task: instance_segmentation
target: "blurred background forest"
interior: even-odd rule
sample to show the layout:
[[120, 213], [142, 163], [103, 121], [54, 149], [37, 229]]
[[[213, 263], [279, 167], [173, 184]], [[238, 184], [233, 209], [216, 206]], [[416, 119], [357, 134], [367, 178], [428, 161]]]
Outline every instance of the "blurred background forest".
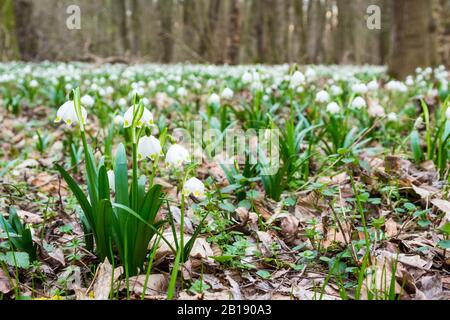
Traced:
[[[26, 61], [59, 60], [65, 61], [74, 60], [98, 62], [151, 62], [174, 63], [178, 62], [243, 64], [258, 63], [274, 64], [285, 63], [316, 64], [389, 64], [393, 73], [399, 76], [406, 76], [416, 66], [449, 65], [450, 27], [450, 0], [95, 0], [0, 0], [0, 59], [4, 61], [21, 59]], [[77, 4], [81, 9], [81, 30], [69, 30], [66, 26], [67, 6]], [[371, 4], [381, 7], [381, 29], [371, 30], [367, 26], [367, 9]]]

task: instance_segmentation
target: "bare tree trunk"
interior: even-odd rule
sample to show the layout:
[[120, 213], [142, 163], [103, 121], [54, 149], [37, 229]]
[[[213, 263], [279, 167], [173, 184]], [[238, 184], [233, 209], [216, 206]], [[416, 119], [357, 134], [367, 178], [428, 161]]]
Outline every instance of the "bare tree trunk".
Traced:
[[141, 47], [140, 38], [141, 34], [140, 11], [139, 1], [137, 0], [132, 0], [132, 14], [131, 18], [132, 22], [131, 21], [132, 29], [132, 55], [137, 58], [140, 54]]
[[307, 52], [307, 63], [315, 63], [318, 61], [318, 57], [320, 50], [323, 32], [323, 26], [325, 19], [326, 10], [325, 10], [327, 3], [323, 3], [320, 1], [310, 1], [308, 7], [307, 42], [306, 40], [307, 46], [306, 48]]
[[33, 60], [36, 56], [37, 52], [37, 48], [36, 35], [35, 29], [32, 23], [33, 3], [29, 0], [17, 0], [13, 2], [14, 8], [16, 31], [16, 35], [21, 59], [26, 61]]
[[173, 53], [173, 43], [172, 26], [172, 22], [173, 0], [164, 0], [162, 1], [158, 1], [159, 10], [161, 19], [160, 37], [162, 45], [162, 59], [161, 57], [163, 63], [169, 63], [172, 61]]
[[213, 40], [218, 22], [219, 13], [221, 6], [222, 0], [210, 0], [206, 2], [209, 4], [206, 22], [203, 25], [202, 34], [200, 38], [199, 50], [199, 55], [210, 60], [214, 58], [214, 44]]
[[296, 21], [295, 25], [298, 31], [299, 35], [299, 55], [298, 59], [300, 63], [301, 62], [305, 61], [306, 57], [306, 51], [307, 46], [306, 43], [307, 37], [306, 33], [307, 31], [305, 20], [304, 7], [304, 1], [302, 0], [293, 0], [294, 2], [294, 8], [296, 17]]
[[127, 54], [130, 48], [129, 41], [128, 33], [127, 20], [127, 13], [126, 4], [125, 0], [117, 0], [119, 19], [119, 31], [122, 49], [123, 49], [123, 54]]
[[229, 30], [227, 42], [228, 49], [227, 50], [227, 58], [226, 62], [229, 64], [235, 65], [239, 63], [240, 34], [241, 33], [240, 12], [240, 7], [239, 0], [232, 0], [230, 17]]
[[423, 67], [431, 65], [430, 42], [430, 37], [432, 37], [431, 22], [429, 11], [429, 2], [421, 0], [397, 0], [393, 2], [393, 17], [394, 21], [393, 36], [393, 44], [391, 57], [389, 65], [389, 73], [399, 78], [403, 78], [413, 73], [416, 67]]
[[19, 50], [17, 42], [17, 36], [15, 22], [13, 0], [7, 0], [5, 1], [0, 1], [0, 60], [18, 59], [19, 54]]

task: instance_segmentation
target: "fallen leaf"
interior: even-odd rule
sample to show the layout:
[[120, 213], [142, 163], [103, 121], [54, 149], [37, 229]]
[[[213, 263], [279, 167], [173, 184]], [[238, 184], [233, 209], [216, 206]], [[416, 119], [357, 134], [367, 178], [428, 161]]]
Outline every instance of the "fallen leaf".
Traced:
[[109, 297], [111, 287], [112, 277], [112, 266], [107, 259], [101, 264], [100, 263], [98, 274], [95, 282], [93, 288], [94, 298], [97, 300], [107, 300]]
[[[147, 285], [145, 291], [145, 296], [157, 296], [164, 295], [167, 290], [167, 279], [168, 277], [162, 274], [150, 274], [148, 280]], [[130, 277], [129, 282], [130, 290], [138, 296], [141, 296], [144, 291], [146, 275], [138, 275], [140, 276]], [[125, 289], [127, 285], [123, 284], [121, 290]]]
[[390, 238], [397, 236], [398, 232], [398, 225], [393, 218], [389, 218], [385, 223], [385, 231], [386, 235]]
[[5, 294], [9, 293], [11, 290], [11, 286], [8, 278], [4, 271], [0, 267], [0, 293]]
[[440, 210], [445, 213], [445, 216], [442, 222], [442, 226], [443, 225], [448, 222], [450, 222], [450, 202], [445, 200], [438, 199], [434, 199], [430, 202]]

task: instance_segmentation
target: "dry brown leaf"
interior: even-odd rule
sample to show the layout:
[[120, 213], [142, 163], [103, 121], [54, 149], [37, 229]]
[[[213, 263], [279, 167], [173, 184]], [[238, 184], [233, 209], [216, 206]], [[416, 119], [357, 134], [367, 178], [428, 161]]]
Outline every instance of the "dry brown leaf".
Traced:
[[[162, 274], [151, 274], [148, 279], [147, 285], [145, 291], [145, 296], [159, 296], [165, 294], [167, 290], [167, 279], [168, 277]], [[141, 296], [144, 291], [144, 287], [146, 275], [138, 275], [140, 276], [130, 277], [129, 282], [130, 290], [136, 294], [136, 295]], [[125, 283], [121, 289], [121, 290], [125, 289]]]
[[445, 213], [445, 217], [443, 220], [443, 224], [450, 222], [450, 202], [445, 200], [438, 199], [434, 199], [430, 202], [440, 210]]
[[0, 293], [5, 294], [9, 293], [11, 290], [11, 286], [8, 278], [4, 271], [0, 267]]
[[231, 291], [233, 298], [233, 300], [242, 300], [242, 296], [239, 284], [232, 278], [232, 276], [231, 272], [227, 271], [225, 271], [225, 276], [227, 280], [230, 283], [231, 287]]
[[412, 183], [412, 187], [416, 194], [417, 194], [423, 199], [428, 200], [430, 198], [431, 194], [431, 192], [423, 188], [416, 186], [413, 184]]
[[43, 219], [37, 214], [22, 210], [17, 210], [17, 213], [19, 216], [25, 223], [30, 224], [39, 224], [43, 222]]
[[107, 258], [102, 264], [100, 264], [98, 274], [93, 287], [94, 298], [97, 300], [107, 300], [109, 296], [111, 287], [112, 277], [112, 267]]
[[385, 223], [385, 231], [386, 235], [390, 238], [397, 236], [398, 232], [398, 225], [393, 218], [389, 218]]

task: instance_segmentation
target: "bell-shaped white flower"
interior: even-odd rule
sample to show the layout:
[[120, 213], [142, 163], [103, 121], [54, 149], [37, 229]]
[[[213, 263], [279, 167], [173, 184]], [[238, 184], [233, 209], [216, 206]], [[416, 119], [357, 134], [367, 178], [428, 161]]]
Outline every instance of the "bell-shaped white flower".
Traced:
[[328, 113], [332, 114], [336, 114], [340, 112], [340, 107], [336, 102], [332, 102], [328, 104], [326, 109]]
[[392, 112], [387, 115], [387, 120], [390, 122], [397, 122], [398, 118], [398, 115], [394, 112]]
[[251, 73], [249, 72], [247, 72], [243, 74], [242, 78], [242, 82], [245, 84], [251, 83], [253, 81], [253, 77]]
[[124, 98], [120, 98], [118, 102], [118, 105], [121, 107], [125, 107], [127, 104], [127, 100]]
[[224, 89], [221, 94], [221, 97], [226, 100], [231, 100], [233, 98], [234, 94], [233, 90], [229, 89], [231, 88], [228, 88], [228, 87]]
[[81, 104], [88, 107], [92, 107], [94, 105], [95, 101], [93, 97], [89, 95], [83, 95], [85, 96], [81, 97]]
[[[147, 127], [153, 126], [154, 122], [153, 115], [148, 109], [144, 107], [144, 110], [142, 115], [140, 119], [137, 120], [136, 126], [139, 128], [143, 126], [149, 126]], [[140, 106], [136, 105], [131, 107], [125, 112], [124, 119], [124, 128], [132, 127], [131, 126], [134, 120], [134, 115], [136, 111], [139, 107]]]
[[220, 103], [220, 96], [215, 93], [213, 93], [213, 95], [212, 93], [208, 99], [208, 104], [211, 105], [219, 105]]
[[113, 170], [108, 170], [107, 173], [109, 185], [110, 189], [115, 192], [115, 174]]
[[177, 95], [180, 97], [185, 97], [187, 94], [187, 90], [183, 87], [181, 87], [177, 89]]
[[379, 89], [379, 85], [377, 81], [375, 80], [371, 80], [373, 81], [370, 81], [367, 85], [368, 90], [373, 91], [377, 91]]
[[[73, 101], [71, 100], [65, 103], [58, 109], [57, 114], [55, 121], [56, 122], [64, 121], [68, 126], [72, 126], [70, 125], [74, 123], [79, 123], [79, 120], [75, 109], [75, 105]], [[86, 109], [82, 106], [81, 109], [82, 123], [84, 124], [86, 123], [87, 113]]]
[[367, 86], [365, 84], [361, 83], [357, 83], [353, 85], [352, 86], [352, 92], [356, 94], [366, 94], [368, 90]]
[[352, 102], [352, 108], [359, 109], [366, 107], [366, 102], [363, 98], [358, 96]]
[[205, 187], [203, 183], [198, 179], [194, 177], [186, 181], [183, 187], [183, 192], [185, 196], [193, 195], [198, 198], [199, 197], [203, 197], [205, 192]]
[[332, 93], [334, 96], [338, 96], [342, 94], [343, 92], [342, 88], [341, 87], [336, 85], [332, 85], [330, 89]]
[[296, 88], [301, 85], [305, 82], [305, 76], [299, 71], [295, 71], [291, 78], [291, 86], [294, 88]]
[[447, 120], [449, 120], [450, 122], [450, 107], [448, 107], [446, 111], [446, 116]]
[[39, 82], [37, 80], [33, 79], [29, 82], [29, 86], [32, 88], [35, 88], [39, 86]]
[[325, 103], [329, 102], [329, 97], [330, 99], [328, 92], [324, 91], [326, 90], [320, 90], [316, 95], [315, 101], [319, 103]]
[[385, 116], [385, 112], [384, 108], [380, 105], [378, 104], [377, 104], [370, 106], [370, 108], [368, 110], [369, 115], [372, 117], [381, 117]]
[[174, 166], [181, 166], [181, 165], [189, 160], [189, 152], [183, 146], [176, 144], [174, 144], [168, 149], [165, 160], [167, 164]]
[[160, 141], [156, 138], [152, 136], [148, 137], [149, 136], [145, 136], [141, 138], [140, 139], [138, 143], [138, 159], [141, 160], [145, 158], [149, 158], [153, 160], [155, 160], [158, 155], [161, 154], [162, 149], [161, 146]]

